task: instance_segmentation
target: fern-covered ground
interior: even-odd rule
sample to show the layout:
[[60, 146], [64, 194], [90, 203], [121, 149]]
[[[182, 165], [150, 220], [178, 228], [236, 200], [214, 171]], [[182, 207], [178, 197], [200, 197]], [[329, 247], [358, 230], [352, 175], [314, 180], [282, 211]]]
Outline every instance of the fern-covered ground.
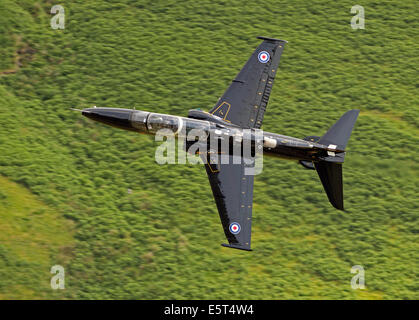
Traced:
[[[0, 298], [131, 299], [419, 299], [418, 217], [419, 213], [418, 188], [419, 103], [418, 94], [418, 13], [416, 1], [362, 1], [365, 12], [365, 30], [353, 30], [350, 25], [352, 1], [223, 1], [63, 0], [66, 16], [65, 30], [53, 30], [50, 25], [52, 1], [28, 0], [0, 0], [0, 216]], [[154, 160], [155, 144], [152, 138], [103, 126], [83, 118], [69, 107], [125, 107], [181, 115], [193, 108], [210, 109], [259, 43], [258, 35], [288, 39], [264, 122], [263, 130], [299, 137], [323, 134], [347, 109], [362, 109], [349, 145], [344, 170], [345, 212], [337, 211], [329, 204], [316, 174], [295, 163], [264, 157], [264, 170], [255, 182], [252, 253], [220, 247], [224, 237], [204, 168], [191, 165], [157, 165]], [[51, 266], [57, 264], [66, 268], [66, 290], [53, 291], [49, 287]], [[351, 289], [351, 268], [361, 264], [365, 270], [366, 289]]]

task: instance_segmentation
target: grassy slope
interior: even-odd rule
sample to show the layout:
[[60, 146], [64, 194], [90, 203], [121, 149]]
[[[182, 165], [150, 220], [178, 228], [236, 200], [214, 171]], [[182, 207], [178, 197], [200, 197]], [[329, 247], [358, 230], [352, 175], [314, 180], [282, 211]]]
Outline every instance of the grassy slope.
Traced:
[[50, 280], [52, 276], [50, 272], [51, 267], [58, 262], [67, 262], [73, 245], [71, 222], [57, 215], [56, 211], [46, 206], [40, 202], [24, 188], [0, 176], [0, 280], [0, 299], [16, 299], [51, 298], [58, 297], [50, 287]]
[[[47, 205], [76, 223], [76, 246], [70, 259], [62, 257], [69, 279], [67, 290], [55, 294], [65, 298], [346, 298], [417, 298], [417, 218], [419, 206], [416, 197], [418, 182], [417, 147], [418, 143], [417, 50], [417, 31], [412, 25], [417, 17], [414, 0], [397, 3], [366, 1], [366, 30], [352, 30], [349, 26], [351, 2], [268, 1], [244, 4], [240, 1], [207, 1], [180, 3], [176, 1], [122, 1], [118, 4], [96, 1], [63, 1], [67, 14], [66, 31], [53, 31], [49, 26], [48, 6], [39, 1], [4, 0], [0, 7], [9, 13], [0, 17], [0, 27], [8, 31], [0, 40], [6, 44], [9, 59], [2, 60], [2, 70], [13, 68], [13, 56], [20, 48], [22, 67], [14, 74], [2, 75], [0, 81], [0, 173], [27, 187]], [[253, 253], [239, 252], [220, 247], [223, 236], [204, 170], [197, 166], [158, 166], [154, 161], [155, 144], [150, 138], [116, 130], [89, 122], [68, 111], [69, 107], [105, 106], [126, 107], [183, 115], [191, 108], [210, 109], [258, 43], [256, 35], [275, 36], [289, 40], [280, 65], [280, 71], [264, 122], [264, 130], [300, 137], [311, 134], [322, 134], [346, 110], [359, 107], [362, 112], [349, 145], [348, 160], [344, 168], [346, 212], [338, 212], [329, 205], [316, 175], [290, 162], [265, 159], [264, 173], [255, 179]], [[361, 292], [350, 289], [350, 267], [357, 264], [365, 266], [367, 290]], [[17, 262], [6, 268], [16, 268]]]

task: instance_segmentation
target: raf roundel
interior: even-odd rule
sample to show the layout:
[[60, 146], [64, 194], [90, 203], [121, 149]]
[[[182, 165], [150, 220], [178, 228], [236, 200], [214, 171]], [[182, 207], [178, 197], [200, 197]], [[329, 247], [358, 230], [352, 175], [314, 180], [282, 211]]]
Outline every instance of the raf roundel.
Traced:
[[270, 54], [269, 53], [265, 51], [262, 51], [258, 54], [258, 58], [259, 62], [263, 63], [267, 63], [268, 62], [270, 58]]
[[232, 234], [238, 234], [240, 232], [241, 228], [240, 224], [236, 222], [232, 222], [234, 223], [231, 223], [229, 229]]

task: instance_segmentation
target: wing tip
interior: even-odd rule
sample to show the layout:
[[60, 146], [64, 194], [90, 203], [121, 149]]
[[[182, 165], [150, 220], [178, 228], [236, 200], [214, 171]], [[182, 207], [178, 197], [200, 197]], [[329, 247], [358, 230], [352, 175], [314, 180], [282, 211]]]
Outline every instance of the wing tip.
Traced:
[[225, 243], [221, 244], [224, 247], [232, 248], [242, 250], [249, 251], [253, 251], [253, 250], [249, 248], [251, 247], [245, 247], [238, 245], [228, 244], [223, 244]]

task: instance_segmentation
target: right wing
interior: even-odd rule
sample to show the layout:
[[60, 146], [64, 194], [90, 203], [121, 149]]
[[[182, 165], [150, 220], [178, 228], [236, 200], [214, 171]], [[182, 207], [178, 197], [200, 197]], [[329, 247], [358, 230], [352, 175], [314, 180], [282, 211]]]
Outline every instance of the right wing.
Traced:
[[223, 246], [239, 249], [250, 250], [251, 242], [251, 232], [253, 192], [254, 175], [245, 175], [246, 165], [241, 157], [241, 164], [233, 164], [233, 156], [230, 155], [228, 164], [211, 164], [209, 155], [205, 166], [209, 180], [220, 217], [224, 232], [229, 244], [223, 244]]
[[258, 47], [215, 106], [208, 112], [243, 128], [260, 128], [262, 124], [263, 119], [281, 56], [286, 41], [282, 40], [262, 37], [257, 37], [264, 40]]

